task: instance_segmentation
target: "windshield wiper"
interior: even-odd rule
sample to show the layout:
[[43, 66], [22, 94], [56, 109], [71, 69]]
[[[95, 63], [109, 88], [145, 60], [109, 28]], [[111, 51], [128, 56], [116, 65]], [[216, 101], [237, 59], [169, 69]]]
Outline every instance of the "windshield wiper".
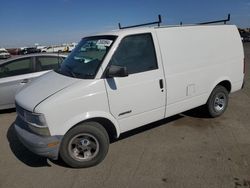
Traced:
[[94, 74], [88, 73], [90, 74], [85, 74], [81, 76], [83, 79], [94, 79]]
[[70, 69], [70, 66], [69, 68], [66, 64], [65, 67], [67, 68], [67, 72], [75, 78], [77, 78], [77, 77], [74, 72]]

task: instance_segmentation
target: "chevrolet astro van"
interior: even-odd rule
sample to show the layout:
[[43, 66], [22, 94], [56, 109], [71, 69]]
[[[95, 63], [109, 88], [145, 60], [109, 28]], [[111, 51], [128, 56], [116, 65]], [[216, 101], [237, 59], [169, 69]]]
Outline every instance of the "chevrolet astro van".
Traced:
[[236, 26], [230, 25], [196, 25], [194, 26], [158, 27], [146, 27], [123, 29], [93, 36], [83, 38], [69, 56], [64, 60], [59, 71], [51, 71], [29, 83], [16, 95], [16, 108], [18, 116], [15, 122], [15, 130], [21, 142], [30, 150], [39, 155], [58, 160], [59, 155], [70, 167], [88, 167], [96, 165], [104, 159], [108, 151], [110, 140], [118, 138], [120, 134], [144, 125], [188, 110], [203, 105], [211, 117], [221, 116], [227, 108], [229, 98], [228, 95], [242, 88], [244, 77], [244, 56], [242, 42]]

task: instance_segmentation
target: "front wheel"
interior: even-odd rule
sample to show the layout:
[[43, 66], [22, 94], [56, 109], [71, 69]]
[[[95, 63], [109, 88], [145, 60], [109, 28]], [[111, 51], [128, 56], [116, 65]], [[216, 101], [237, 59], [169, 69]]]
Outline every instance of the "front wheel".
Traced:
[[228, 105], [228, 92], [226, 88], [220, 85], [219, 85], [215, 87], [210, 96], [207, 102], [206, 106], [208, 113], [211, 117], [217, 117], [223, 114], [225, 111]]
[[64, 162], [70, 166], [74, 168], [82, 168], [94, 166], [100, 163], [105, 157], [108, 151], [109, 145], [109, 138], [107, 133], [103, 126], [98, 123], [94, 122], [86, 122], [79, 125], [69, 131], [64, 137], [61, 144], [60, 149], [60, 155]]

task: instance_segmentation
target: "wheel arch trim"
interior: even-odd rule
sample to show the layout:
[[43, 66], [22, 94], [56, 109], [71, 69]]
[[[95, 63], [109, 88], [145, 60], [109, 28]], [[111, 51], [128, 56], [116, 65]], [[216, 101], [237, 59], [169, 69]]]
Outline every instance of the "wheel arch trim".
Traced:
[[[210, 91], [210, 95], [211, 94], [215, 87], [221, 83], [223, 82], [227, 82], [230, 83], [230, 90], [232, 89], [232, 83], [230, 79], [228, 78], [230, 77], [228, 77], [224, 76], [226, 77], [221, 77], [215, 81], [211, 87], [209, 93]], [[231, 91], [228, 92], [230, 93]]]

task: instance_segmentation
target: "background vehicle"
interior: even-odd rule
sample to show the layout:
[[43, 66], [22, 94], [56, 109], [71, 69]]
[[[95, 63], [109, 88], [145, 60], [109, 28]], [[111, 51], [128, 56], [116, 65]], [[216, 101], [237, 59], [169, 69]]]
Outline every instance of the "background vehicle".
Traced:
[[21, 50], [21, 54], [26, 55], [26, 54], [39, 53], [41, 52], [41, 50], [36, 48], [37, 47], [30, 47], [28, 48], [24, 48]]
[[65, 50], [65, 46], [51, 46], [44, 48], [40, 51], [43, 52], [52, 53], [63, 52]]
[[14, 100], [16, 92], [20, 90], [25, 84], [29, 82], [33, 79], [51, 70], [58, 70], [60, 63], [67, 57], [63, 55], [58, 56], [55, 54], [35, 54], [31, 55], [22, 56], [17, 58], [7, 60], [0, 63], [0, 110], [2, 109], [15, 108]]
[[21, 49], [19, 48], [11, 48], [6, 50], [12, 55], [21, 55]]
[[70, 52], [76, 47], [78, 43], [70, 43], [72, 44], [68, 45], [69, 49], [67, 50]]
[[242, 35], [241, 38], [242, 36], [242, 41], [245, 42], [250, 42], [250, 33], [245, 33], [247, 34], [242, 34]]
[[239, 29], [239, 32], [241, 36], [242, 42], [250, 42], [250, 34], [249, 30], [247, 30]]
[[39, 51], [40, 49], [40, 53], [43, 49], [47, 48], [47, 46], [44, 46], [36, 45], [36, 47]]
[[11, 57], [10, 53], [4, 48], [0, 48], [0, 59], [6, 59]]

